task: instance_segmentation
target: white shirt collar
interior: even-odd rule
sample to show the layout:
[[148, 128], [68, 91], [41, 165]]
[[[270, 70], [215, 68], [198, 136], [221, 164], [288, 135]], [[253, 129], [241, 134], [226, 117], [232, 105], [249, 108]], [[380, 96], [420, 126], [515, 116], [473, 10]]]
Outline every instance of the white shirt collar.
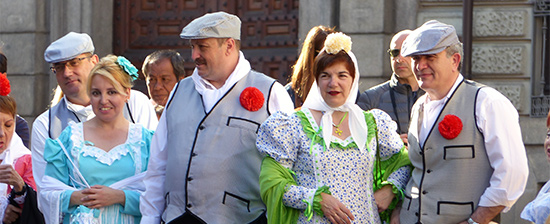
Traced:
[[66, 104], [68, 109], [79, 115], [86, 117], [88, 117], [93, 114], [93, 110], [91, 106], [91, 104], [87, 106], [78, 105], [71, 102], [64, 96], [63, 99], [64, 100]]
[[194, 82], [196, 91], [203, 97], [204, 108], [207, 112], [211, 110], [214, 105], [233, 85], [244, 77], [250, 72], [251, 68], [249, 61], [246, 60], [243, 53], [239, 50], [239, 59], [237, 64], [235, 68], [226, 81], [223, 86], [218, 89], [215, 88], [208, 80], [204, 79], [198, 75], [198, 71], [196, 67], [191, 76]]

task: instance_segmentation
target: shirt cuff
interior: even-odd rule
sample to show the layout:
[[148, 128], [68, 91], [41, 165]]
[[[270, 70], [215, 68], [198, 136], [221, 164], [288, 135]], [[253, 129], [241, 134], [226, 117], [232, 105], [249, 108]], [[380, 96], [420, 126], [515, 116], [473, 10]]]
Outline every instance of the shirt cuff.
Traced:
[[502, 189], [500, 189], [488, 188], [480, 198], [479, 205], [477, 206], [488, 207], [505, 206], [505, 207], [502, 212], [506, 213], [507, 212], [508, 212], [517, 200], [519, 198], [511, 199], [510, 199], [506, 196], [508, 195], [506, 190]]

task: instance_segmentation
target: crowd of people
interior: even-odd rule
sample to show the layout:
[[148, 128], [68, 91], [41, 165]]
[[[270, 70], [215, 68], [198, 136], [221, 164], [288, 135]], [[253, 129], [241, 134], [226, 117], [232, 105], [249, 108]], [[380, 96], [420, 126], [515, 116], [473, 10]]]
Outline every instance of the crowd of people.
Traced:
[[[413, 30], [402, 30], [392, 37], [388, 51], [392, 72], [390, 80], [363, 92], [359, 90], [360, 72], [350, 36], [325, 26], [314, 26], [308, 33], [286, 88], [275, 80], [253, 69], [241, 50], [241, 21], [236, 15], [216, 11], [197, 18], [183, 28], [180, 37], [190, 41], [195, 70], [186, 78], [183, 57], [175, 50], [156, 51], [146, 57], [142, 68], [150, 97], [131, 88], [139, 70], [123, 56], [108, 55], [99, 59], [89, 34], [71, 32], [50, 44], [43, 55], [58, 83], [51, 106], [34, 120], [31, 135], [26, 121], [17, 114], [15, 101], [10, 95], [6, 55], [0, 54], [0, 215], [4, 223], [261, 223], [459, 223], [463, 224], [494, 223], [500, 212], [507, 212], [524, 192], [528, 175], [527, 157], [521, 135], [518, 112], [507, 98], [492, 88], [464, 78], [460, 72], [463, 55], [462, 45], [453, 26], [432, 20]], [[521, 218], [537, 223], [549, 223], [550, 204], [548, 183], [532, 203], [526, 206]], [[550, 131], [545, 141], [545, 151], [550, 152]], [[547, 125], [550, 130], [550, 112]]]

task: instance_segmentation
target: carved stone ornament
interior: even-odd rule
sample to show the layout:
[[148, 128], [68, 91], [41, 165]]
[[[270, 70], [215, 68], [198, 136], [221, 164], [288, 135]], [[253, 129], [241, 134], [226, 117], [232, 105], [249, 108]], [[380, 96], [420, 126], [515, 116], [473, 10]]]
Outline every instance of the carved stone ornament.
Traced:
[[519, 110], [521, 109], [521, 99], [522, 85], [506, 84], [501, 85], [495, 86], [496, 91], [497, 90], [509, 99], [516, 109]]
[[523, 10], [519, 11], [480, 11], [475, 13], [473, 23], [473, 30], [474, 36], [479, 37], [486, 37], [503, 36], [507, 37], [520, 36], [524, 36], [525, 34], [526, 18], [527, 12]]
[[472, 53], [472, 72], [475, 74], [522, 74], [523, 68], [522, 58], [526, 57], [524, 47], [516, 46], [512, 47], [477, 47], [473, 48]]

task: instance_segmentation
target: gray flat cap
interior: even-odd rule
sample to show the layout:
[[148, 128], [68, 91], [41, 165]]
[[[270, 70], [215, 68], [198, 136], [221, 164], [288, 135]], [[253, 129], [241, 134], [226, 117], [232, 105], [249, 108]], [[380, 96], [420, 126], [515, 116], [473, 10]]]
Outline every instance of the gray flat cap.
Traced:
[[454, 44], [460, 43], [455, 28], [451, 25], [445, 24], [435, 20], [430, 20], [410, 33], [403, 43], [401, 53], [404, 57], [418, 55], [423, 55], [436, 54], [444, 50], [448, 47]]
[[241, 26], [241, 21], [237, 16], [233, 15], [223, 12], [216, 12], [214, 13], [208, 13], [200, 17], [195, 19], [186, 26], [183, 29], [180, 35], [181, 38], [186, 39], [195, 39], [218, 38], [232, 38], [236, 40], [240, 40]]
[[81, 54], [91, 52], [89, 53], [93, 53], [95, 49], [91, 38], [88, 34], [84, 33], [79, 33], [71, 32], [53, 42], [49, 45], [45, 51], [44, 56], [45, 61], [49, 63], [55, 63], [70, 60]]

